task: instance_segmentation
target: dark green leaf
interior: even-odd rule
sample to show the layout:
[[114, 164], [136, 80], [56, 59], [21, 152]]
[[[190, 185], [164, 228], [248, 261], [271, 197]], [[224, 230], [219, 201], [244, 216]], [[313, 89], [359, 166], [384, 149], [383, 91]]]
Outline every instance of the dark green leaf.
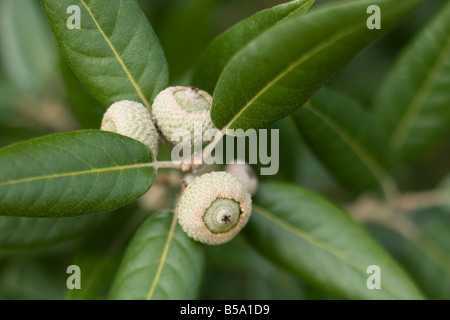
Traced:
[[210, 246], [206, 247], [207, 259], [207, 268], [206, 277], [203, 283], [201, 294], [201, 299], [217, 299], [222, 300], [226, 299], [243, 300], [253, 299], [262, 300], [269, 299], [273, 300], [280, 299], [306, 299], [305, 285], [293, 274], [277, 266], [263, 256], [247, 243], [243, 237], [238, 235], [237, 237], [227, 244], [219, 246]]
[[67, 99], [72, 110], [77, 119], [84, 128], [89, 129], [95, 129], [100, 128], [103, 115], [106, 111], [107, 108], [98, 102], [94, 97], [83, 85], [78, 79], [65, 61], [61, 61], [61, 71], [64, 82]]
[[[269, 258], [305, 279], [318, 285], [342, 297], [353, 299], [419, 299], [424, 298], [413, 282], [388, 254], [356, 223], [347, 214], [318, 196], [301, 188], [282, 184], [262, 184], [255, 200], [254, 212], [245, 231], [247, 237], [251, 243]], [[369, 290], [366, 285], [369, 275], [366, 269], [372, 265], [380, 266], [381, 273], [381, 289]]]
[[232, 58], [250, 42], [266, 30], [271, 27], [279, 23], [287, 18], [292, 18], [296, 16], [304, 14], [311, 6], [315, 0], [296, 0], [276, 6], [272, 8], [261, 11], [235, 25], [214, 40], [208, 47], [202, 57], [197, 67], [193, 77], [193, 84], [208, 92], [213, 92], [220, 75], [227, 64]]
[[16, 144], [0, 150], [0, 215], [7, 215], [37, 217], [54, 217], [73, 216], [91, 213], [100, 213], [113, 210], [134, 201], [146, 192], [152, 184], [155, 174], [155, 169], [141, 165], [152, 162], [152, 155], [150, 150], [140, 142], [118, 134], [96, 130], [87, 130], [47, 136]]
[[8, 146], [9, 145], [21, 141], [52, 133], [47, 130], [37, 129], [28, 127], [18, 126], [12, 120], [9, 125], [6, 121], [4, 124], [0, 122], [0, 147]]
[[237, 128], [247, 129], [263, 127], [290, 114], [302, 106], [316, 90], [322, 86], [328, 78], [348, 62], [365, 47], [379, 37], [383, 31], [394, 25], [417, 5], [421, 0], [400, 1], [382, 0], [376, 2], [381, 9], [383, 24], [382, 30], [368, 30], [366, 23], [368, 16], [365, 10], [374, 2], [365, 0], [339, 3], [324, 7], [313, 12], [286, 20], [269, 29], [252, 41], [230, 60], [219, 79], [214, 94], [211, 116], [215, 126], [222, 129]]
[[414, 214], [413, 219], [417, 228], [415, 236], [411, 239], [408, 239], [388, 228], [376, 225], [370, 225], [369, 229], [374, 236], [403, 264], [405, 268], [417, 282], [425, 294], [431, 299], [450, 299], [450, 239], [448, 235], [450, 231], [450, 215], [446, 212], [440, 209], [429, 209]]
[[390, 137], [390, 143], [391, 147], [400, 159], [406, 161], [413, 161], [422, 157], [443, 138], [450, 128], [450, 23], [450, 4], [447, 4], [437, 18], [417, 36], [405, 50], [387, 76], [380, 90], [376, 95], [375, 106], [376, 114], [384, 126]]
[[141, 300], [160, 299], [195, 299], [199, 290], [204, 263], [204, 252], [201, 244], [188, 238], [175, 219], [172, 213], [165, 212], [152, 215], [143, 223], [133, 238], [126, 252], [110, 293], [110, 299], [137, 299]]
[[109, 217], [102, 215], [95, 215], [93, 216], [88, 216], [64, 218], [42, 218], [38, 219], [34, 218], [18, 217], [0, 217], [0, 249], [24, 249], [41, 247], [73, 239], [93, 230]]
[[[168, 69], [164, 54], [157, 38], [150, 24], [136, 2], [131, 0], [42, 0], [41, 2], [50, 24], [63, 53], [74, 71], [79, 78], [101, 103], [108, 106], [115, 102], [122, 100], [129, 100], [140, 101], [149, 108], [152, 100], [157, 94], [167, 86], [168, 76]], [[66, 12], [70, 5], [77, 5], [81, 10], [81, 29], [69, 29], [66, 22], [72, 14]]]
[[79, 251], [72, 264], [79, 266], [81, 270], [81, 290], [66, 290], [66, 298], [70, 300], [84, 300], [105, 299], [108, 293], [115, 274], [120, 264], [121, 255], [116, 253], [112, 254], [99, 251], [90, 250], [87, 246], [83, 246], [84, 251]]
[[179, 82], [181, 77], [192, 67], [212, 37], [212, 23], [213, 17], [211, 13], [215, 0], [191, 0], [189, 1], [179, 1], [161, 17], [161, 23], [158, 29], [155, 27], [163, 47], [165, 51], [170, 69], [170, 77], [171, 81]]
[[120, 209], [112, 215], [113, 219], [83, 240], [74, 257], [71, 264], [79, 266], [81, 270], [81, 289], [77, 290], [66, 289], [66, 299], [73, 300], [83, 300], [106, 299], [112, 285], [114, 277], [117, 272], [127, 245], [133, 235], [141, 223], [148, 215], [138, 210], [137, 203], [133, 204]]
[[388, 177], [389, 157], [387, 137], [379, 125], [369, 113], [356, 102], [342, 95], [329, 90], [321, 90], [301, 109], [293, 115], [294, 120], [304, 139], [319, 158], [341, 182], [355, 189], [360, 190], [380, 188]]

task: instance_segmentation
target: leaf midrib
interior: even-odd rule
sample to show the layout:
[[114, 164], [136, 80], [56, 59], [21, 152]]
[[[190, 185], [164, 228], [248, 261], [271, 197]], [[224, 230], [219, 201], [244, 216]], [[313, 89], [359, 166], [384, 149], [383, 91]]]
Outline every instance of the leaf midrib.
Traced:
[[140, 163], [138, 164], [126, 165], [110, 167], [102, 168], [95, 168], [88, 170], [76, 171], [61, 173], [45, 175], [25, 178], [21, 179], [9, 180], [4, 182], [0, 182], [0, 187], [36, 181], [43, 180], [47, 180], [66, 177], [71, 177], [80, 175], [98, 173], [115, 171], [119, 171], [131, 169], [136, 169], [140, 168], [151, 167], [151, 163]]
[[233, 118], [221, 131], [224, 132], [240, 117], [249, 107], [274, 85], [283, 78], [290, 72], [312, 57], [314, 55], [322, 51], [336, 42], [340, 40], [349, 34], [354, 33], [356, 30], [363, 29], [359, 26], [355, 28], [350, 28], [338, 33], [333, 37], [325, 41], [318, 44], [313, 48], [303, 54], [296, 60], [290, 64], [283, 70], [272, 80], [253, 96], [253, 97]]
[[[367, 276], [365, 268], [356, 262], [351, 259], [341, 251], [337, 250], [334, 248], [316, 238], [301, 230], [286, 223], [274, 215], [272, 213], [257, 205], [253, 205], [254, 211], [261, 215], [267, 219], [278, 225], [285, 230], [295, 235], [314, 246], [315, 246], [342, 261], [364, 275]], [[400, 297], [402, 296], [396, 289], [385, 283], [383, 283], [383, 287], [389, 291], [393, 296]]]
[[339, 135], [342, 139], [353, 151], [357, 155], [367, 168], [378, 181], [381, 187], [388, 176], [386, 171], [382, 167], [376, 159], [359, 143], [338, 124], [325, 114], [314, 107], [311, 102], [309, 102], [303, 106], [310, 111], [316, 116], [324, 122], [334, 131]]
[[173, 215], [173, 217], [168, 235], [158, 267], [158, 268], [147, 296], [147, 300], [151, 300], [154, 293], [156, 289], [158, 283], [161, 277], [162, 271], [166, 262], [170, 246], [171, 245], [176, 226], [177, 219], [177, 215], [176, 211]]
[[[250, 43], [254, 41], [267, 31], [284, 21], [297, 11], [303, 9], [306, 13], [312, 5], [313, 4], [315, 0], [312, 0], [311, 3], [307, 2], [306, 2], [291, 12], [271, 26], [267, 27], [261, 31], [261, 33], [252, 38], [230, 56], [228, 57], [227, 62], [227, 63], [230, 61], [247, 47]], [[231, 32], [233, 28], [230, 28], [230, 29], [226, 31], [215, 40], [220, 40], [224, 38]], [[260, 13], [267, 11], [273, 10], [275, 7], [274, 8], [270, 8], [262, 11]], [[226, 67], [226, 66], [227, 65], [223, 66], [221, 72], [223, 72]], [[285, 3], [278, 5], [281, 6], [286, 5], [289, 3]], [[250, 19], [255, 16], [253, 16], [246, 19]], [[243, 23], [246, 21], [244, 20], [241, 22]], [[296, 0], [299, 1], [303, 1], [301, 0]], [[307, 6], [306, 11], [305, 9]]]
[[127, 67], [110, 40], [104, 32], [99, 23], [93, 14], [89, 7], [84, 0], [79, 0], [88, 12], [100, 33], [109, 46], [120, 65], [126, 74], [129, 80], [135, 89], [140, 98], [147, 108], [151, 111], [151, 107], [149, 101], [145, 97], [142, 90], [134, 79]]
[[412, 125], [418, 117], [424, 105], [426, 100], [434, 86], [435, 83], [441, 72], [441, 70], [445, 64], [447, 56], [450, 50], [450, 39], [449, 37], [442, 51], [441, 51], [432, 67], [422, 83], [420, 87], [411, 100], [409, 105], [406, 107], [405, 112], [399, 121], [399, 125], [395, 129], [391, 137], [390, 144], [393, 150], [399, 151], [404, 144], [411, 130]]

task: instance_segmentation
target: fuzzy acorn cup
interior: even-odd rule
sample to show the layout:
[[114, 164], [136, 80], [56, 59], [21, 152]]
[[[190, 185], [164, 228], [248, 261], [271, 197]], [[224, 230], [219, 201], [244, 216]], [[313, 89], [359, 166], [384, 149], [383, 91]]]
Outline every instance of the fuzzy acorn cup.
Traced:
[[146, 107], [140, 103], [133, 101], [124, 100], [115, 103], [110, 106], [104, 115], [101, 126], [101, 130], [113, 132], [132, 138], [141, 142], [150, 148], [153, 153], [154, 159], [156, 162], [159, 146], [159, 134], [152, 120], [151, 114]]
[[251, 196], [242, 182], [232, 174], [225, 172], [211, 172], [195, 178], [187, 187], [182, 194], [177, 206], [176, 210], [180, 224], [188, 236], [200, 242], [211, 245], [221, 244], [230, 241], [247, 223], [251, 214], [252, 206]]
[[[158, 94], [153, 103], [152, 108], [156, 123], [162, 134], [167, 141], [172, 144], [177, 144], [180, 140], [189, 141], [192, 146], [195, 142], [200, 143], [203, 135], [208, 129], [214, 128], [210, 115], [210, 111], [212, 102], [212, 97], [206, 92], [193, 87], [188, 87], [177, 86], [167, 88]], [[194, 138], [194, 126], [196, 122], [202, 126], [202, 135]], [[193, 141], [195, 139], [200, 141]]]

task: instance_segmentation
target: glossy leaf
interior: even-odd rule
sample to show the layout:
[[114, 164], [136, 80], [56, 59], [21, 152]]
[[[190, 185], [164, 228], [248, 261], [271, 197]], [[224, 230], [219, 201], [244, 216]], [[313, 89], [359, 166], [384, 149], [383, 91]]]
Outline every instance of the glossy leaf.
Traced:
[[143, 223], [131, 241], [123, 259], [122, 263], [114, 282], [110, 295], [110, 299], [137, 299], [141, 300], [160, 299], [195, 299], [198, 293], [204, 266], [204, 252], [201, 244], [189, 238], [177, 223], [172, 213], [165, 212], [152, 215]]
[[56, 45], [52, 37], [51, 32], [41, 11], [37, 2], [28, 0], [2, 0], [0, 4], [0, 56], [3, 69], [14, 85], [24, 91], [37, 91], [43, 87], [45, 81], [56, 67], [57, 63]]
[[16, 144], [0, 150], [0, 215], [6, 215], [36, 217], [58, 217], [107, 212], [128, 204], [142, 195], [151, 187], [156, 171], [150, 167], [143, 167], [142, 164], [152, 162], [152, 155], [150, 150], [140, 142], [118, 134], [96, 130], [87, 130], [47, 136]]
[[321, 90], [302, 108], [293, 115], [294, 121], [305, 140], [318, 157], [341, 182], [357, 190], [376, 189], [381, 187], [387, 177], [387, 169], [389, 165], [389, 157], [387, 137], [371, 114], [356, 102], [342, 95], [330, 90]]
[[275, 25], [288, 18], [292, 18], [305, 13], [311, 6], [315, 0], [296, 0], [273, 7], [259, 12], [235, 25], [218, 37], [210, 44], [201, 58], [193, 77], [193, 84], [206, 91], [212, 93], [221, 74], [227, 63], [249, 43], [266, 30]]
[[[293, 272], [302, 278], [342, 297], [353, 299], [419, 299], [424, 298], [409, 277], [385, 251], [355, 222], [343, 211], [316, 195], [301, 188], [283, 184], [263, 184], [255, 200], [254, 213], [245, 231], [250, 242], [269, 258]], [[367, 273], [367, 268], [372, 265], [378, 265], [381, 270], [381, 290], [369, 290], [366, 284], [371, 273]]]
[[374, 236], [398, 259], [419, 285], [428, 298], [446, 300], [450, 299], [450, 239], [448, 236], [450, 229], [450, 214], [441, 209], [434, 208], [415, 213], [412, 217], [417, 229], [416, 233], [412, 239], [408, 239], [396, 232], [383, 226], [375, 225], [370, 225], [369, 229]]
[[375, 108], [376, 114], [384, 126], [390, 137], [390, 145], [400, 159], [406, 161], [413, 161], [422, 157], [449, 132], [450, 122], [450, 4], [446, 4], [442, 11], [412, 42], [405, 50], [387, 76], [380, 90], [376, 95]]
[[[149, 108], [152, 100], [157, 94], [167, 86], [168, 76], [168, 69], [164, 54], [157, 38], [150, 24], [136, 2], [131, 0], [42, 0], [41, 3], [61, 49], [70, 65], [78, 77], [100, 102], [107, 106], [121, 100], [129, 100], [140, 101]], [[67, 13], [68, 8], [73, 5], [79, 6], [81, 13], [80, 29], [68, 29], [67, 24], [73, 12]]]
[[284, 21], [271, 28], [252, 41], [230, 60], [219, 79], [214, 94], [211, 116], [215, 126], [222, 129], [249, 128], [261, 128], [292, 113], [299, 108], [325, 83], [327, 79], [348, 62], [364, 48], [401, 19], [418, 4], [420, 0], [401, 1], [381, 0], [376, 2], [383, 14], [383, 26], [381, 30], [368, 30], [366, 9], [374, 2], [365, 0], [339, 3]]

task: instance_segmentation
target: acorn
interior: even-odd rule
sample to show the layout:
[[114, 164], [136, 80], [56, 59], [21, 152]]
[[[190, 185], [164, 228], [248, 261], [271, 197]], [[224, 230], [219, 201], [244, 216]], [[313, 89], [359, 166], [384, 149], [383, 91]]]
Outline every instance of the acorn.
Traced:
[[112, 104], [107, 110], [103, 117], [101, 126], [101, 130], [113, 132], [129, 137], [141, 142], [151, 149], [155, 161], [157, 157], [159, 144], [159, 134], [152, 120], [151, 114], [146, 107], [140, 103], [133, 101], [124, 100]]
[[205, 244], [214, 245], [225, 243], [231, 240], [247, 223], [251, 214], [252, 206], [251, 196], [241, 181], [230, 173], [224, 172], [211, 172], [195, 178], [186, 188], [181, 196], [176, 209], [178, 216], [179, 223], [188, 236], [195, 240]]
[[[214, 128], [210, 115], [210, 111], [212, 103], [212, 97], [206, 92], [193, 87], [176, 86], [167, 88], [158, 94], [154, 101], [152, 106], [153, 114], [156, 120], [156, 124], [159, 129], [166, 140], [174, 145], [182, 141], [190, 141], [190, 145], [198, 144], [202, 144], [203, 134], [209, 129]], [[201, 125], [202, 131], [201, 137], [194, 136], [194, 125], [196, 122]], [[172, 135], [177, 131], [186, 133], [179, 138]]]

